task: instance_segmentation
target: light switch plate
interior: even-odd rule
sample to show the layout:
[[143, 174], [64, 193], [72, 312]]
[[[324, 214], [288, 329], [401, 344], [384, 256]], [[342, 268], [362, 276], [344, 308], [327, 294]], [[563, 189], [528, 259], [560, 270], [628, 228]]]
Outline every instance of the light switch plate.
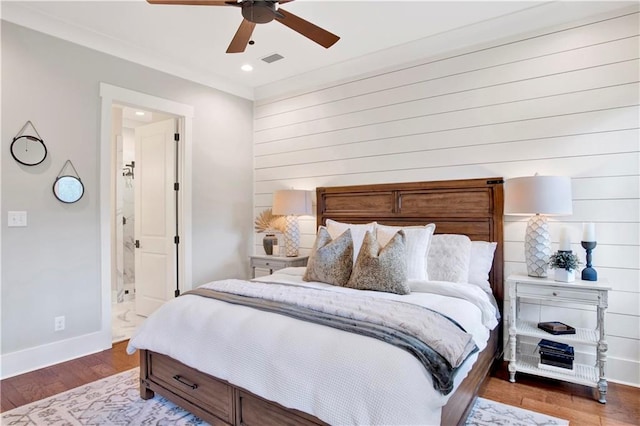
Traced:
[[8, 227], [27, 227], [27, 211], [8, 211]]

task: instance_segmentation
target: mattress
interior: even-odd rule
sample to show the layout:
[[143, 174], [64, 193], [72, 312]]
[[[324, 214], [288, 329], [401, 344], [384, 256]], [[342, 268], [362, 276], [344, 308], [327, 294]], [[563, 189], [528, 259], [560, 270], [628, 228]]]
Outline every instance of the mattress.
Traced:
[[[148, 318], [131, 338], [127, 350], [132, 354], [138, 349], [146, 349], [167, 355], [189, 366], [248, 390], [257, 395], [287, 407], [308, 413], [330, 424], [439, 424], [441, 409], [451, 395], [443, 395], [435, 390], [430, 375], [416, 358], [406, 351], [376, 339], [272, 313], [191, 295], [184, 295], [168, 302]], [[480, 350], [486, 346], [490, 331], [497, 324], [496, 313], [489, 296], [476, 286], [441, 282], [427, 282], [413, 283], [412, 288], [420, 290], [406, 295], [357, 290], [301, 280], [304, 268], [288, 268], [254, 281], [320, 289], [342, 293], [347, 297], [352, 292], [369, 294], [373, 297], [395, 299], [433, 309], [453, 319], [469, 333]], [[456, 386], [467, 376], [477, 358], [477, 353], [470, 356], [457, 371], [454, 382]]]

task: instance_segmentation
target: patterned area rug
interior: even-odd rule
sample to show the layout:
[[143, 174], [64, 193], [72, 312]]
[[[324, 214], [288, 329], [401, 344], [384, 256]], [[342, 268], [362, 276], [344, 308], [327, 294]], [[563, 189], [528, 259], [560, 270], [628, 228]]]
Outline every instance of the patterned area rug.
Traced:
[[[208, 424], [167, 400], [157, 395], [152, 399], [145, 401], [139, 397], [139, 368], [130, 370], [53, 396], [6, 412], [1, 415], [1, 426], [17, 425], [22, 426], [62, 425], [67, 426], [126, 426], [147, 425], [170, 426], [203, 426]], [[518, 426], [569, 425], [568, 421], [484, 399], [478, 398], [465, 424], [482, 426], [491, 425]]]
[[504, 404], [482, 398], [478, 398], [466, 422], [466, 426], [485, 426], [494, 425], [517, 426], [569, 425], [569, 421], [549, 416], [539, 413]]
[[1, 417], [2, 426], [16, 425], [23, 426], [63, 425], [68, 426], [132, 426], [136, 425], [183, 426], [207, 425], [208, 424], [167, 400], [157, 395], [151, 400], [141, 400], [139, 392], [139, 368], [134, 369], [106, 378], [3, 413]]

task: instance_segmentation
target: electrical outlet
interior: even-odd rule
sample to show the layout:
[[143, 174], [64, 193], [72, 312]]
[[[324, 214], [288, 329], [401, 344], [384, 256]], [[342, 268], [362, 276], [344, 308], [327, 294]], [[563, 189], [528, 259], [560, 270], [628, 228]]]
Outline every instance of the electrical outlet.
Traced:
[[65, 329], [65, 316], [59, 316], [54, 318], [54, 331], [61, 331]]

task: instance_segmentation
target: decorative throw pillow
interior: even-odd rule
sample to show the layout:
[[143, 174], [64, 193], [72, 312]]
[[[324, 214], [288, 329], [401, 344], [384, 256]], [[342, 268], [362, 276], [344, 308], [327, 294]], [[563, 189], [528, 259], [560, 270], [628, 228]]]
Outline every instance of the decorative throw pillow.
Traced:
[[340, 286], [344, 286], [348, 281], [352, 271], [353, 243], [350, 230], [346, 231], [340, 235], [336, 239], [332, 239], [328, 231], [325, 227], [320, 227], [309, 258], [305, 272], [303, 276], [303, 281], [317, 281]]
[[407, 281], [407, 275], [405, 234], [400, 229], [382, 249], [372, 232], [367, 231], [351, 275], [346, 287], [364, 290], [371, 290], [402, 294], [409, 294], [410, 290]]
[[469, 277], [468, 282], [477, 285], [490, 294], [492, 294], [491, 287], [489, 281], [489, 273], [492, 267], [494, 255], [497, 243], [493, 242], [479, 241], [472, 241], [471, 244], [470, 263], [469, 268]]
[[406, 238], [407, 266], [407, 279], [412, 280], [427, 280], [426, 267], [426, 259], [427, 255], [435, 228], [435, 224], [430, 224], [423, 226], [411, 226], [401, 227], [376, 224], [376, 234], [378, 243], [383, 247], [389, 242], [398, 231], [403, 230]]
[[351, 233], [354, 251], [353, 254], [353, 262], [355, 265], [356, 258], [359, 252], [362, 242], [367, 231], [374, 232], [376, 226], [376, 222], [372, 222], [365, 224], [356, 224], [344, 223], [329, 219], [326, 220], [326, 227], [332, 239], [335, 239], [348, 229]]
[[471, 250], [471, 241], [468, 236], [459, 234], [439, 234], [432, 237], [431, 245], [427, 257], [427, 271], [428, 279], [434, 281], [444, 281], [460, 283], [467, 283], [469, 276], [469, 269]]

